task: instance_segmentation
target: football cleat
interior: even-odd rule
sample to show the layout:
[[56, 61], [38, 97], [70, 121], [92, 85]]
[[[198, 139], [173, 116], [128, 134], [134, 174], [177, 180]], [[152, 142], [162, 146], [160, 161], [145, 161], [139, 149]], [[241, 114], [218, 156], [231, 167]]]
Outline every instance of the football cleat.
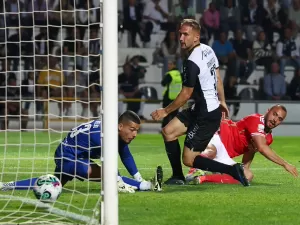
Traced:
[[183, 176], [183, 178], [171, 177], [163, 183], [166, 185], [183, 185], [185, 184], [185, 180]]
[[162, 187], [163, 175], [163, 170], [161, 166], [158, 166], [156, 170], [155, 175], [152, 181], [152, 183], [153, 191], [157, 191], [158, 192], [162, 191]]
[[237, 176], [234, 176], [235, 179], [239, 181], [240, 181], [240, 183], [244, 186], [250, 186], [250, 183], [246, 177], [244, 173], [244, 168], [243, 164], [239, 163], [235, 163], [237, 164], [233, 165], [234, 168]]
[[0, 190], [2, 191], [13, 190], [15, 186], [15, 182], [7, 182], [3, 183], [5, 182], [0, 182]]
[[195, 168], [190, 168], [189, 172], [188, 173], [185, 178], [187, 184], [188, 183], [189, 183], [194, 180], [194, 177], [202, 176], [206, 174], [206, 172], [202, 170]]

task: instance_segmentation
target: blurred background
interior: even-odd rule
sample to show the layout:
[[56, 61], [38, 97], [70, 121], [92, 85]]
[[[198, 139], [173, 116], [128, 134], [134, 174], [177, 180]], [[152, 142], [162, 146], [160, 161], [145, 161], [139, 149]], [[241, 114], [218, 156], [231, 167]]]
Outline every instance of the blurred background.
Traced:
[[[119, 74], [110, 75], [119, 77], [119, 114], [127, 109], [135, 111], [144, 121], [141, 131], [158, 133], [162, 125], [151, 120], [150, 113], [157, 108], [170, 103], [178, 93], [174, 88], [174, 82], [181, 83], [180, 79], [176, 79], [181, 72], [182, 60], [178, 36], [178, 27], [182, 18], [194, 18], [201, 24], [201, 42], [211, 46], [219, 59], [221, 75], [224, 82], [226, 98], [230, 107], [231, 119], [237, 120], [250, 113], [264, 113], [271, 104], [282, 103], [288, 108], [288, 115], [285, 124], [275, 132], [281, 135], [295, 135], [300, 122], [298, 115], [300, 111], [300, 41], [299, 37], [300, 17], [300, 0], [144, 0], [118, 0], [118, 38], [119, 42], [118, 61]], [[102, 77], [102, 39], [102, 6], [99, 0], [0, 0], [0, 110], [2, 130], [13, 129], [25, 130], [32, 129], [68, 129], [76, 123], [100, 116]], [[166, 124], [171, 117], [162, 122]]]

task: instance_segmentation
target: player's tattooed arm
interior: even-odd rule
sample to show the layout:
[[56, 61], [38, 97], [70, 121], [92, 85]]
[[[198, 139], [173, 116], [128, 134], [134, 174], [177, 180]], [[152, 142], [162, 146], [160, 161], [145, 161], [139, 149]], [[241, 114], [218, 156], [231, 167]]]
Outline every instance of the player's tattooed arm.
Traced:
[[258, 151], [264, 156], [271, 161], [281, 166], [295, 177], [299, 175], [298, 174], [297, 168], [287, 162], [282, 158], [279, 156], [267, 145], [265, 137], [260, 135], [255, 135], [257, 136], [253, 136], [252, 138], [256, 146]]

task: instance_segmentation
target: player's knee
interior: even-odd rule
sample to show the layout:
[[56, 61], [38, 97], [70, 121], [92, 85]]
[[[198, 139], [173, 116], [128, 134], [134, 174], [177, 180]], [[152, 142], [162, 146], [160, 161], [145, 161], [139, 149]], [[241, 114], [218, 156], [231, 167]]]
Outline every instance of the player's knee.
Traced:
[[210, 159], [215, 159], [217, 154], [217, 153], [214, 149], [206, 148], [205, 151], [202, 152], [201, 155]]
[[176, 138], [173, 134], [173, 129], [171, 128], [167, 125], [168, 126], [165, 126], [162, 130], [162, 134], [165, 141], [172, 141], [176, 139]]
[[189, 167], [193, 167], [194, 158], [193, 158], [189, 156], [183, 156], [182, 161], [185, 166]]

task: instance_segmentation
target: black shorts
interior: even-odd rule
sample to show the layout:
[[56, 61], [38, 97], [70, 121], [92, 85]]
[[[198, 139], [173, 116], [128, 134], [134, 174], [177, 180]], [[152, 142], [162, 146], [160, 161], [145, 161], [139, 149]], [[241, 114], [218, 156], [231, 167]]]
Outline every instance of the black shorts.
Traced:
[[187, 131], [186, 135], [185, 142], [184, 141], [185, 146], [194, 151], [201, 152], [205, 150], [209, 142], [213, 136], [219, 128], [221, 120], [221, 112], [220, 107], [210, 112], [203, 114], [193, 110], [192, 108], [188, 108], [177, 114], [177, 118], [187, 127]]

